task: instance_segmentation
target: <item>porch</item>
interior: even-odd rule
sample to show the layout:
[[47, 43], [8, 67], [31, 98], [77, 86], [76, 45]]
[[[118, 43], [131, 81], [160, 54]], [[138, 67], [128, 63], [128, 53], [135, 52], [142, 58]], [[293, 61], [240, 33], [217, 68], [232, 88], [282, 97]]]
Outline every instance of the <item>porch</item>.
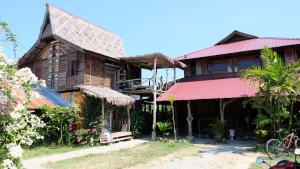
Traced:
[[[100, 144], [107, 144], [113, 142], [117, 142], [125, 140], [129, 140], [132, 139], [132, 134], [130, 131], [131, 120], [130, 117], [130, 110], [134, 102], [134, 98], [128, 96], [106, 87], [92, 86], [78, 86], [79, 89], [89, 97], [95, 98], [94, 99], [93, 105], [87, 105], [86, 108], [96, 109], [96, 116], [92, 117], [96, 124], [101, 126]], [[89, 112], [86, 114], [90, 115], [93, 114]], [[89, 102], [86, 99], [85, 102]]]
[[255, 127], [255, 122], [254, 120], [258, 113], [258, 110], [253, 109], [249, 106], [243, 106], [243, 101], [250, 97], [254, 96], [256, 92], [256, 87], [250, 85], [250, 82], [241, 79], [237, 77], [237, 78], [214, 79], [182, 82], [177, 83], [157, 99], [159, 102], [163, 103], [167, 101], [169, 96], [175, 96], [176, 115], [177, 127], [180, 134], [187, 133], [187, 139], [193, 139], [193, 136], [198, 136], [206, 138], [212, 137], [212, 123], [218, 118], [226, 128], [225, 135], [229, 136], [229, 129], [232, 129], [236, 131], [236, 138], [243, 138], [247, 139], [253, 137], [253, 130]]

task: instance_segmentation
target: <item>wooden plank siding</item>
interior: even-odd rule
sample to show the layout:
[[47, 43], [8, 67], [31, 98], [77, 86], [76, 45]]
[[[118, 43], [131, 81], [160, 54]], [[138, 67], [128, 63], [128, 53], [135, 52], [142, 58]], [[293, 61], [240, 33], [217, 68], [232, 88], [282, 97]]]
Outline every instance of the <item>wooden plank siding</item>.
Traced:
[[187, 77], [192, 76], [192, 69], [191, 65], [194, 64], [196, 67], [196, 74], [194, 75], [201, 76], [211, 75], [209, 69], [209, 64], [227, 63], [228, 65], [226, 73], [235, 73], [239, 71], [238, 68], [238, 62], [244, 60], [259, 60], [257, 61], [260, 65], [259, 57], [259, 53], [253, 53], [251, 54], [245, 54], [233, 56], [219, 57], [204, 58], [191, 60], [190, 61], [186, 61], [187, 67], [184, 71], [184, 76]]
[[85, 71], [84, 80], [84, 84], [87, 85], [99, 86], [104, 85], [104, 59], [89, 54], [85, 54]]

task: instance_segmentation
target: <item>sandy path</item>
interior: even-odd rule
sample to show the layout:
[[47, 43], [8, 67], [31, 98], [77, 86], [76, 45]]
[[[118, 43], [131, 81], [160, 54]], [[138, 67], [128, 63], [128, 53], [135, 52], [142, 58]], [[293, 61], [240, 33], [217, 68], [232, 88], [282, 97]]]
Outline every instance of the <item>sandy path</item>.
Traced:
[[178, 152], [169, 155], [162, 158], [132, 167], [129, 169], [213, 169], [245, 169], [249, 168], [251, 163], [255, 161], [256, 157], [260, 155], [256, 153], [247, 152], [246, 150], [251, 147], [247, 147], [240, 145], [213, 145], [197, 144], [194, 149], [188, 150], [189, 154], [180, 154], [183, 156], [181, 157], [178, 156]]

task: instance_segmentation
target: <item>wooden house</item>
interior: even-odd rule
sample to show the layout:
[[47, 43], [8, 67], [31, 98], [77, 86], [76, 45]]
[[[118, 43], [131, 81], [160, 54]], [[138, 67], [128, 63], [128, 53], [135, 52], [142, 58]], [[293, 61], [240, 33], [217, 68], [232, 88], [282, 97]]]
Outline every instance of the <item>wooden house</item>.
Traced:
[[[217, 43], [210, 47], [186, 54], [175, 59], [185, 63], [188, 67], [184, 72], [184, 78], [182, 79], [157, 99], [160, 101], [167, 101], [169, 95], [175, 96], [175, 103], [177, 106], [177, 113], [178, 127], [181, 133], [186, 133], [188, 130], [188, 136], [192, 138], [193, 135], [208, 136], [211, 128], [211, 123], [217, 118], [224, 122], [227, 127], [236, 130], [237, 137], [248, 137], [252, 136], [255, 125], [255, 119], [259, 110], [252, 109], [251, 106], [243, 107], [242, 101], [255, 95], [257, 89], [250, 85], [248, 81], [241, 80], [239, 76], [242, 71], [254, 65], [262, 65], [260, 57], [260, 50], [266, 45], [279, 53], [287, 64], [299, 59], [300, 53], [300, 39], [294, 38], [264, 38], [251, 35], [237, 31], [233, 32]], [[294, 111], [300, 111], [298, 106]]]
[[[108, 127], [111, 131], [123, 129], [125, 123], [128, 131], [130, 128], [130, 117], [129, 110], [135, 100], [128, 95], [138, 95], [138, 99], [145, 96], [153, 98], [153, 91], [157, 91], [153, 84], [157, 83], [156, 76], [148, 79], [141, 79], [141, 68], [152, 69], [154, 64], [157, 68], [161, 68], [165, 66], [174, 68], [179, 67], [184, 67], [184, 64], [159, 53], [149, 55], [133, 57], [127, 57], [124, 48], [121, 37], [103, 28], [93, 24], [83, 19], [73, 15], [51, 4], [47, 4], [45, 16], [41, 27], [39, 36], [35, 44], [19, 59], [18, 63], [19, 67], [29, 67], [39, 79], [45, 80], [47, 87], [59, 92], [63, 97], [71, 101], [75, 100], [79, 103], [83, 103], [83, 96], [91, 96], [99, 99], [99, 102], [102, 106], [100, 114], [106, 118]], [[112, 111], [104, 110], [104, 104], [109, 104], [121, 107], [126, 107], [127, 113], [126, 118], [122, 115], [117, 115]], [[146, 81], [148, 86], [141, 85]]]

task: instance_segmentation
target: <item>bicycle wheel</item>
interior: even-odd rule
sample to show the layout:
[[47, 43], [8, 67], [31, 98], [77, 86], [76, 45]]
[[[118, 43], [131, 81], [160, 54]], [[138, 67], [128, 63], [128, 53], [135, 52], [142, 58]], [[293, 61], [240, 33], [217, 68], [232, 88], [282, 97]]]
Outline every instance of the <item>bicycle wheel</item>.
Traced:
[[265, 146], [265, 150], [270, 159], [277, 159], [281, 157], [284, 150], [281, 147], [281, 142], [277, 139], [271, 139], [269, 140], [268, 140]]
[[295, 149], [300, 148], [300, 147], [297, 146], [300, 146], [300, 139], [298, 138], [297, 138], [294, 143]]

